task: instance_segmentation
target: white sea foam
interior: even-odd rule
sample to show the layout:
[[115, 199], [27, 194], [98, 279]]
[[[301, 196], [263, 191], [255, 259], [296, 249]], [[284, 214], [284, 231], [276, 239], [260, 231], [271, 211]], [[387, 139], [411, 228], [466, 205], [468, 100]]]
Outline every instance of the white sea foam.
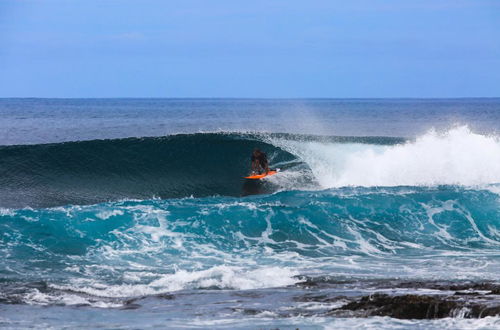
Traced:
[[69, 290], [102, 297], [129, 297], [151, 295], [188, 289], [209, 288], [232, 289], [242, 290], [288, 286], [296, 283], [300, 281], [297, 277], [298, 272], [289, 268], [277, 267], [259, 267], [255, 269], [250, 269], [241, 267], [221, 265], [212, 267], [206, 270], [194, 271], [179, 270], [172, 274], [161, 275], [156, 279], [146, 284], [138, 284], [104, 285], [95, 281], [91, 282], [76, 280], [72, 285], [51, 285], [54, 289]]
[[394, 186], [407, 185], [412, 186], [446, 184], [471, 185], [478, 185], [500, 183], [500, 140], [498, 136], [490, 136], [473, 133], [467, 126], [460, 126], [441, 133], [432, 130], [410, 142], [391, 146], [355, 143], [335, 143], [287, 140], [283, 139], [272, 139], [272, 143], [296, 155], [311, 168], [313, 174], [321, 186], [325, 188], [348, 186]]
[[125, 214], [124, 213], [122, 210], [114, 209], [112, 210], [108, 210], [102, 211], [96, 214], [96, 217], [101, 219], [104, 220], [108, 219], [114, 216], [121, 215]]
[[44, 305], [61, 304], [69, 306], [74, 305], [85, 305], [100, 308], [114, 308], [121, 307], [124, 305], [122, 303], [109, 301], [98, 300], [87, 297], [84, 297], [77, 294], [67, 293], [63, 293], [51, 294], [43, 293], [36, 289], [33, 290], [25, 294], [22, 298], [25, 303], [32, 305]]
[[6, 208], [0, 208], [0, 216], [15, 216], [16, 214], [16, 212], [14, 210]]

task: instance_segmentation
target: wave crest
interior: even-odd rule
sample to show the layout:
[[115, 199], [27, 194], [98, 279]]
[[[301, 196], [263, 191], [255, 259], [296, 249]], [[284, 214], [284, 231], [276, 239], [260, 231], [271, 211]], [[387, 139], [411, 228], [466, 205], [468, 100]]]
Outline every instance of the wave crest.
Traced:
[[312, 171], [316, 179], [323, 188], [327, 188], [347, 186], [395, 186], [474, 185], [500, 183], [500, 139], [496, 136], [487, 136], [474, 133], [466, 126], [462, 126], [440, 133], [433, 130], [411, 141], [405, 143], [393, 145], [350, 143], [333, 143], [321, 141], [301, 141], [282, 139], [271, 139], [270, 142], [299, 157]]

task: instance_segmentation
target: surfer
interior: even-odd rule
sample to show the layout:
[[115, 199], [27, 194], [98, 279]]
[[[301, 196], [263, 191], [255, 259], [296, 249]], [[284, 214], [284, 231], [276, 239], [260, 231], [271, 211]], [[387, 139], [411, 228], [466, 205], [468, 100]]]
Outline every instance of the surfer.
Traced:
[[261, 174], [264, 170], [267, 175], [269, 173], [269, 169], [267, 157], [266, 153], [265, 153], [261, 151], [257, 148], [256, 147], [253, 151], [251, 158], [251, 165], [252, 171], [253, 173], [257, 173]]

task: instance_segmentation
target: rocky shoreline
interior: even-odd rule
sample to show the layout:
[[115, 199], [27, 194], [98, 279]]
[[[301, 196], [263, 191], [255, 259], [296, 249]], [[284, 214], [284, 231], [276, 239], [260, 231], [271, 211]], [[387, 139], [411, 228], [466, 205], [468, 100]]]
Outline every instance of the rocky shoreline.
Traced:
[[[432, 319], [450, 317], [473, 318], [480, 318], [500, 315], [500, 284], [491, 282], [471, 282], [467, 281], [459, 282], [394, 281], [340, 282], [330, 281], [322, 279], [318, 280], [308, 279], [300, 285], [306, 288], [330, 292], [326, 294], [308, 294], [303, 296], [295, 297], [294, 301], [324, 303], [345, 302], [340, 306], [325, 312], [323, 316], [352, 317], [386, 316], [401, 319]], [[369, 295], [353, 296], [338, 295], [328, 289], [335, 287], [347, 288], [353, 286], [371, 291]]]

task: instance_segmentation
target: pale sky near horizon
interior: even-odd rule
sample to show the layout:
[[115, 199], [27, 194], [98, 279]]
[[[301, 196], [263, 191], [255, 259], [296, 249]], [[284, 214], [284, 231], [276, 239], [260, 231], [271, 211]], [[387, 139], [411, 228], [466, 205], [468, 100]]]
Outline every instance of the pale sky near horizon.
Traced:
[[500, 97], [500, 0], [431, 0], [273, 1], [185, 0], [181, 1], [139, 0], [0, 0], [0, 97], [347, 97]]

